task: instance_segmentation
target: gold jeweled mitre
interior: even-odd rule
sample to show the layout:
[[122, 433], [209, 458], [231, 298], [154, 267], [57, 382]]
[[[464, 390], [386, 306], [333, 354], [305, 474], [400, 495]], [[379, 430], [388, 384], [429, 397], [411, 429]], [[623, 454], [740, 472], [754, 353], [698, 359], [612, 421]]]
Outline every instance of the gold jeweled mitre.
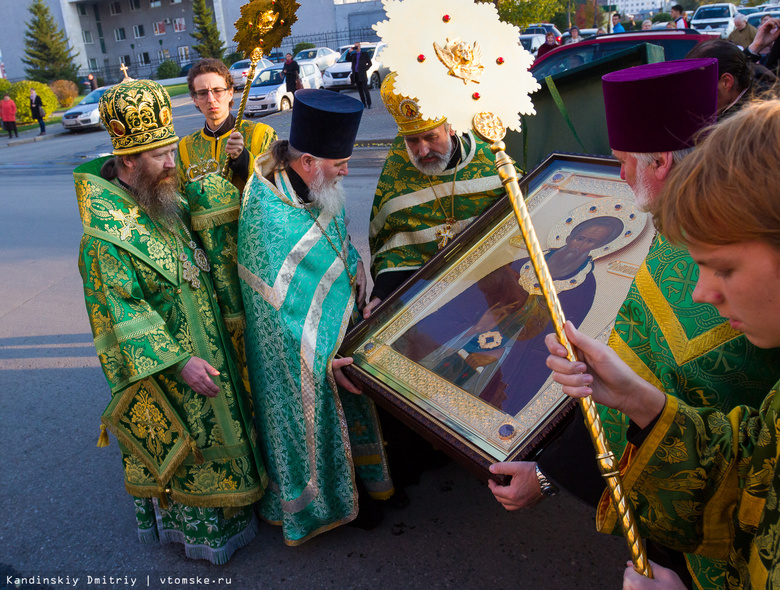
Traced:
[[172, 118], [171, 100], [167, 92], [159, 83], [149, 80], [133, 80], [118, 84], [105, 92], [99, 101], [99, 110], [104, 127], [108, 130], [114, 148], [113, 155], [130, 155], [166, 146], [179, 141], [175, 133]]
[[404, 96], [394, 92], [396, 76], [396, 72], [391, 72], [384, 80], [381, 87], [381, 97], [388, 111], [393, 117], [398, 127], [399, 134], [403, 136], [425, 132], [446, 122], [446, 118], [426, 119], [421, 115], [417, 99]]

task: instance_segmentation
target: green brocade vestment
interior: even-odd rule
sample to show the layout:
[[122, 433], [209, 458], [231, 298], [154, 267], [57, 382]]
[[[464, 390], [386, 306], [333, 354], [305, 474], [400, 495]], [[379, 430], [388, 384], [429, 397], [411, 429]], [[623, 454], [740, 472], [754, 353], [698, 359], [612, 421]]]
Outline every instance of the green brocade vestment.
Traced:
[[[239, 213], [244, 180], [235, 177], [230, 181], [220, 175], [228, 157], [224, 147], [233, 129], [218, 138], [207, 136], [202, 129], [180, 140], [176, 163], [180, 187], [188, 203], [191, 216], [191, 228], [198, 235], [210, 262], [212, 279], [224, 320], [237, 353], [240, 368], [245, 387], [249, 387], [245, 365], [244, 336], [245, 318], [236, 268], [236, 254]], [[249, 172], [253, 171], [254, 159], [267, 150], [276, 138], [276, 132], [267, 125], [244, 120], [239, 125], [249, 157]]]
[[[334, 218], [303, 202], [293, 191], [286, 172], [279, 170], [274, 184], [257, 171], [247, 186], [239, 222], [238, 267], [247, 318], [246, 349], [260, 444], [269, 473], [270, 485], [259, 506], [261, 517], [282, 527], [286, 544], [295, 545], [356, 518], [358, 505], [355, 470], [373, 497], [386, 498], [393, 493], [374, 405], [368, 398], [337, 390], [330, 366], [346, 331], [354, 305], [354, 289], [349, 278], [355, 276], [359, 255], [348, 240], [343, 211]], [[264, 168], [263, 173], [272, 178], [273, 171]]]
[[[105, 158], [87, 163], [74, 171], [76, 190], [84, 231], [79, 258], [87, 309], [98, 356], [113, 396], [103, 415], [103, 424], [117, 436], [123, 456], [126, 490], [135, 497], [141, 538], [184, 541], [189, 556], [224, 563], [236, 549], [252, 539], [257, 528], [250, 506], [263, 495], [266, 475], [260, 456], [255, 452], [256, 433], [251, 416], [251, 404], [238, 376], [229, 337], [225, 331], [209, 274], [200, 270], [183, 223], [172, 231], [156, 226], [125, 190], [99, 176]], [[214, 379], [221, 391], [213, 399], [198, 394], [185, 383], [179, 372], [193, 355], [205, 360], [221, 373]], [[173, 516], [190, 511], [191, 526], [187, 528], [185, 516]], [[156, 522], [149, 512], [161, 511]], [[168, 497], [174, 505], [167, 509]]]
[[[670, 395], [655, 426], [639, 448], [631, 446], [620, 462], [624, 486], [642, 535], [653, 538], [673, 549], [727, 560], [725, 578], [721, 579], [721, 589], [780, 589], [780, 515], [778, 462], [780, 426], [780, 398], [777, 383], [758, 410], [738, 405], [728, 415], [709, 408], [692, 408]], [[602, 498], [598, 513], [598, 525], [603, 532], [617, 532], [616, 515], [608, 498]]]
[[469, 132], [460, 138], [462, 158], [454, 173], [431, 176], [424, 175], [411, 162], [402, 136], [397, 136], [388, 153], [377, 187], [372, 208], [369, 232], [369, 242], [371, 254], [371, 272], [374, 279], [381, 273], [391, 271], [407, 271], [419, 268], [436, 254], [447, 232], [447, 219], [455, 219], [450, 225], [451, 235], [445, 237], [449, 241], [462, 231], [486, 209], [505, 193], [495, 169], [495, 159], [488, 145]]
[[[739, 405], [759, 408], [772, 385], [780, 377], [779, 350], [764, 350], [754, 347], [741, 332], [735, 331], [713, 306], [694, 302], [691, 297], [698, 278], [698, 267], [685, 249], [671, 245], [662, 235], [657, 235], [645, 260], [639, 271], [619, 312], [609, 344], [636, 373], [660, 389], [695, 407], [707, 407], [726, 412]], [[722, 588], [725, 563], [721, 560], [704, 559], [696, 555], [686, 555], [690, 572], [699, 588]], [[627, 417], [612, 409], [599, 407], [605, 433], [616, 456], [620, 456], [626, 444]]]

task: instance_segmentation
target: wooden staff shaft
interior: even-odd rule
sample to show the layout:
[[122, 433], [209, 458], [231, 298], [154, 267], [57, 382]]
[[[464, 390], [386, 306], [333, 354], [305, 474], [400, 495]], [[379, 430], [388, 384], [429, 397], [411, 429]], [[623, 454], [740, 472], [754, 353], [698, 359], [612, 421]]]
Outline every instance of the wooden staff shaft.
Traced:
[[[550, 312], [559, 341], [566, 347], [568, 360], [577, 361], [576, 354], [564, 331], [565, 317], [553, 283], [551, 275], [533, 226], [518, 183], [517, 173], [511, 160], [504, 151], [505, 147], [504, 142], [498, 141], [490, 147], [496, 157], [496, 168], [503, 185], [507, 191], [542, 292]], [[610, 448], [594, 400], [589, 396], [580, 400], [580, 405], [585, 421], [596, 451], [596, 456], [602, 475], [605, 479], [615, 508], [618, 514], [636, 571], [652, 579], [652, 574], [632, 511], [626, 499], [615, 457]]]

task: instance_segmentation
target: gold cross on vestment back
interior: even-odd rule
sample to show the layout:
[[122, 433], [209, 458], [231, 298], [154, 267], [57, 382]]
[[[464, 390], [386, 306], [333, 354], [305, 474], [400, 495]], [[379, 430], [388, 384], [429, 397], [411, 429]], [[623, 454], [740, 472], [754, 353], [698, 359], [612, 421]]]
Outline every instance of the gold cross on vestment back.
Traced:
[[130, 207], [128, 214], [121, 210], [110, 210], [109, 212], [116, 221], [124, 222], [120, 230], [120, 239], [124, 241], [132, 236], [132, 231], [137, 231], [139, 235], [149, 235], [149, 231], [140, 223], [137, 220], [139, 216], [138, 207]]

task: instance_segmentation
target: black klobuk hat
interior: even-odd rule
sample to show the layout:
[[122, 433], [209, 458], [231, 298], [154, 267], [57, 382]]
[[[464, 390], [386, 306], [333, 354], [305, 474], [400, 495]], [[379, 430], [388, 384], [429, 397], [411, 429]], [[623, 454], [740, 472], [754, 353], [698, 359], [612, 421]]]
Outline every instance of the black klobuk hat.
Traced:
[[363, 109], [362, 103], [353, 97], [327, 90], [304, 89], [296, 92], [293, 108], [289, 142], [293, 148], [320, 158], [335, 159], [347, 158], [351, 156]]

